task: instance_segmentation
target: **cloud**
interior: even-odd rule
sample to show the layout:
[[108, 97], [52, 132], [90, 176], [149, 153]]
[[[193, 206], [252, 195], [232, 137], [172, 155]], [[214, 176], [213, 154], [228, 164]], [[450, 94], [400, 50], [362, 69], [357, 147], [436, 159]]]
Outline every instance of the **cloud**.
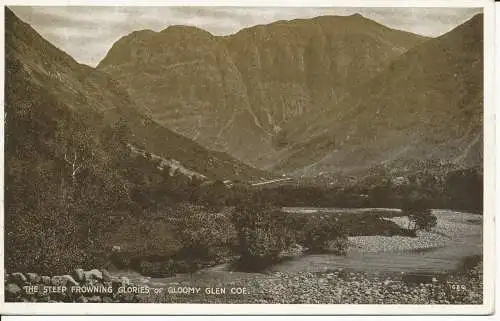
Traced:
[[289, 20], [299, 18], [310, 18], [323, 15], [348, 15], [359, 13], [368, 18], [390, 27], [433, 37], [443, 34], [469, 19], [476, 13], [481, 12], [481, 8], [386, 8], [322, 7], [315, 8], [299, 7], [193, 7], [189, 6], [179, 7], [131, 7], [53, 6], [42, 7], [14, 6], [11, 9], [23, 20], [31, 25], [44, 37], [55, 45], [72, 55], [79, 62], [94, 66], [104, 57], [114, 42], [123, 36], [136, 30], [147, 29], [159, 31], [171, 25], [192, 25], [206, 30], [216, 35], [228, 35], [250, 26], [269, 23], [279, 20]]

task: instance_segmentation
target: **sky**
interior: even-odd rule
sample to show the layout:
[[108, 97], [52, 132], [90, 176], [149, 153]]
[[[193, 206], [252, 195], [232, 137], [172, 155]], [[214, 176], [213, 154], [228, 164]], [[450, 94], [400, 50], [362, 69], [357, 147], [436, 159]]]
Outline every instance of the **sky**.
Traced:
[[265, 24], [280, 20], [289, 20], [299, 18], [310, 18], [323, 15], [350, 15], [356, 13], [390, 27], [432, 37], [438, 36], [449, 31], [481, 11], [481, 8], [390, 8], [320, 7], [316, 8], [300, 7], [291, 8], [283, 7], [195, 7], [191, 6], [175, 7], [140, 7], [122, 6], [118, 7], [66, 6], [9, 6], [21, 19], [29, 24], [46, 39], [69, 54], [77, 61], [95, 67], [104, 57], [113, 44], [123, 36], [137, 30], [148, 29], [160, 31], [171, 25], [190, 25], [204, 29], [215, 35], [226, 35], [235, 33], [243, 28], [261, 24]]

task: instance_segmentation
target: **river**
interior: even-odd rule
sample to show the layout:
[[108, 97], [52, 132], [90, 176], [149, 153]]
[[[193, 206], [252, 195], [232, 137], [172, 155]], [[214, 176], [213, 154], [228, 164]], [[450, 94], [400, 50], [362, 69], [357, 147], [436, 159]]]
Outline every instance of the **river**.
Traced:
[[[349, 270], [373, 273], [390, 274], [404, 272], [433, 273], [439, 273], [457, 270], [466, 258], [482, 254], [483, 248], [483, 224], [482, 215], [448, 210], [433, 210], [433, 214], [437, 216], [437, 225], [432, 232], [419, 232], [416, 238], [397, 236], [371, 236], [349, 237], [350, 246], [346, 256], [337, 256], [332, 254], [308, 255], [293, 258], [276, 264], [269, 268], [267, 272], [283, 272], [287, 273], [302, 272], [318, 272], [342, 268]], [[342, 213], [347, 214], [384, 212], [386, 217], [405, 227], [407, 217], [401, 217], [400, 211], [396, 209], [345, 209], [305, 208], [287, 208], [285, 212], [307, 215], [314, 213]], [[240, 278], [257, 277], [258, 274], [250, 273], [230, 272], [229, 265], [225, 264], [201, 270], [197, 275], [201, 278], [207, 277], [212, 278]], [[175, 280], [194, 277], [194, 275], [179, 276], [171, 278], [148, 278], [152, 283], [167, 284]], [[132, 279], [140, 279], [145, 278], [138, 273], [121, 271], [120, 275], [126, 276]]]
[[[437, 216], [437, 225], [432, 232], [419, 232], [417, 238], [397, 236], [388, 237], [384, 236], [373, 236], [349, 237], [350, 247], [346, 256], [339, 256], [327, 254], [321, 255], [309, 255], [296, 258], [280, 263], [270, 268], [271, 271], [288, 272], [311, 271], [322, 271], [328, 269], [344, 268], [352, 270], [370, 272], [444, 272], [457, 269], [467, 257], [482, 255], [483, 244], [482, 235], [482, 215], [448, 210], [433, 210], [433, 214]], [[298, 213], [345, 213], [350, 211], [354, 215], [361, 212], [386, 211], [388, 218], [405, 227], [407, 218], [401, 217], [393, 217], [398, 214], [398, 209], [334, 209], [288, 208], [287, 212]]]

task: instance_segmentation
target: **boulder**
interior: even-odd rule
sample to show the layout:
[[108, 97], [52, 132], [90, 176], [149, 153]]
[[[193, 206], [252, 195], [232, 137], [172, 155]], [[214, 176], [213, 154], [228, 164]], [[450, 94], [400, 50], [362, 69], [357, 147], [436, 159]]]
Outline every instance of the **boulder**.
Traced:
[[101, 297], [100, 297], [96, 295], [97, 296], [93, 296], [88, 298], [87, 297], [88, 303], [100, 303], [101, 301]]
[[26, 276], [23, 274], [19, 272], [16, 272], [11, 274], [11, 280], [16, 284], [22, 287], [23, 286], [27, 284], [28, 284], [28, 280]]
[[112, 280], [112, 277], [110, 273], [105, 269], [101, 269], [102, 276], [102, 280], [105, 282], [108, 282]]
[[78, 286], [79, 284], [72, 276], [68, 275], [63, 275], [62, 277], [65, 281], [65, 285], [68, 287], [74, 286]]
[[34, 273], [27, 273], [26, 276], [30, 284], [36, 284], [40, 283], [41, 279], [41, 278], [38, 274]]
[[121, 284], [125, 285], [129, 285], [130, 284], [130, 280], [126, 277], [124, 276], [123, 275], [120, 279]]
[[20, 286], [14, 283], [9, 283], [5, 288], [5, 296], [7, 300], [7, 301], [12, 300], [16, 300], [20, 297], [23, 292]]
[[74, 280], [80, 283], [86, 282], [85, 281], [85, 273], [83, 269], [79, 268], [78, 268], [74, 270], [72, 274]]
[[80, 296], [75, 299], [75, 302], [80, 303], [87, 303], [88, 301], [86, 297], [82, 295]]
[[103, 278], [102, 272], [97, 269], [94, 269], [89, 271], [84, 272], [86, 281], [87, 280], [97, 280], [101, 281]]
[[50, 284], [53, 286], [61, 286], [65, 285], [66, 281], [65, 280], [62, 276], [52, 276]]
[[51, 285], [51, 278], [48, 276], [41, 276], [41, 281], [43, 285]]
[[51, 297], [47, 295], [43, 295], [45, 296], [42, 296], [38, 298], [38, 302], [49, 302], [50, 298]]

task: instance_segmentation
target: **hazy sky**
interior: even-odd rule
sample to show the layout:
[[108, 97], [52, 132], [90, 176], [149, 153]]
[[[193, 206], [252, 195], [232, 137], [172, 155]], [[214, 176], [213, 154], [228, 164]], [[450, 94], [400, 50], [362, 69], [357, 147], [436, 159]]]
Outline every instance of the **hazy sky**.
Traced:
[[349, 15], [357, 13], [390, 27], [429, 36], [438, 36], [450, 30], [469, 19], [483, 9], [467, 8], [380, 8], [328, 7], [315, 8], [257, 7], [157, 7], [91, 7], [49, 6], [45, 7], [11, 6], [9, 7], [23, 20], [31, 25], [45, 38], [74, 57], [79, 62], [94, 66], [104, 57], [115, 41], [134, 30], [149, 29], [159, 31], [171, 25], [179, 24], [197, 26], [216, 35], [225, 35], [234, 33], [243, 28], [259, 24], [264, 24], [279, 20], [288, 20], [298, 18], [308, 18], [323, 15]]

